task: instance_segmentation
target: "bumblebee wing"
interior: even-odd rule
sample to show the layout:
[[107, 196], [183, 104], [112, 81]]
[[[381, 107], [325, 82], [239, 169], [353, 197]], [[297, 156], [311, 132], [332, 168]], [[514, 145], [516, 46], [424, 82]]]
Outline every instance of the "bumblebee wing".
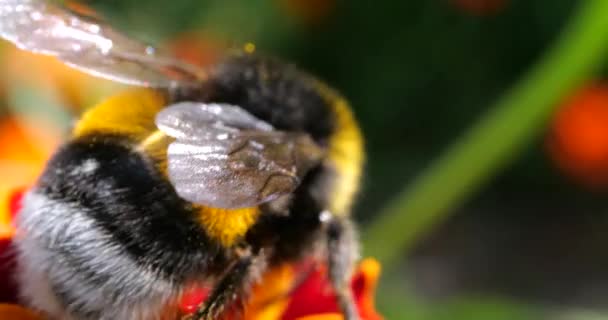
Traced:
[[201, 69], [164, 55], [152, 47], [131, 39], [108, 26], [92, 19], [71, 12], [66, 9], [51, 5], [40, 0], [0, 0], [0, 37], [12, 42], [20, 49], [40, 54], [55, 56], [69, 65], [92, 75], [122, 83], [140, 86], [160, 88], [195, 85], [196, 81], [204, 78], [205, 74]]
[[275, 130], [268, 124], [256, 118], [239, 107], [225, 104], [211, 104], [184, 102], [167, 107], [157, 115], [156, 124], [162, 132], [176, 139], [168, 148], [168, 170], [169, 178], [180, 197], [192, 202], [220, 208], [233, 208], [254, 206], [292, 192], [296, 188], [304, 174], [322, 159], [322, 151], [307, 134], [282, 132]]

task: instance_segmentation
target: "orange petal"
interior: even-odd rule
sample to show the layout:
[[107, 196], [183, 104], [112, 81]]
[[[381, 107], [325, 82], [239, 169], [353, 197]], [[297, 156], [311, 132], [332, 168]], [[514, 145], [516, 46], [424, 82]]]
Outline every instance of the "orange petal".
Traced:
[[21, 320], [44, 320], [44, 318], [36, 313], [30, 310], [20, 306], [12, 304], [0, 304], [0, 319]]
[[328, 313], [324, 314], [320, 314], [302, 317], [297, 319], [298, 320], [343, 320], [343, 315], [338, 313]]
[[28, 164], [41, 164], [45, 162], [50, 154], [58, 144], [60, 136], [57, 131], [38, 123], [27, 122], [23, 119], [7, 118], [0, 121], [0, 158], [2, 163], [13, 162]]
[[[289, 304], [282, 316], [282, 320], [298, 320], [303, 317], [333, 314], [339, 312], [335, 296], [332, 290], [326, 274], [326, 268], [322, 267], [307, 278], [305, 282], [295, 290], [291, 297]], [[375, 291], [380, 272], [380, 265], [375, 259], [364, 259], [359, 265], [352, 279], [351, 286], [356, 305], [360, 315], [363, 320], [379, 320], [383, 318], [375, 311], [374, 299]]]
[[362, 319], [371, 320], [379, 320], [383, 318], [377, 312], [375, 306], [375, 294], [381, 269], [379, 262], [370, 258], [366, 258], [359, 265], [359, 269], [358, 273], [353, 280], [353, 289], [358, 309]]
[[264, 276], [262, 282], [253, 287], [251, 298], [246, 306], [245, 313], [245, 319], [250, 320], [273, 320], [280, 319], [280, 316], [288, 305], [288, 294], [293, 285], [294, 275], [294, 270], [292, 266], [288, 265], [282, 265], [269, 270]]
[[[294, 272], [292, 267], [288, 265], [282, 265], [269, 270], [264, 274], [261, 282], [253, 287], [250, 300], [246, 303], [244, 311], [244, 319], [249, 320], [274, 320], [279, 319], [288, 302], [288, 295], [289, 291], [292, 287], [294, 276]], [[209, 289], [205, 288], [193, 288], [184, 294], [179, 305], [179, 309], [182, 314], [189, 314], [195, 311], [198, 306], [207, 298]], [[232, 319], [228, 312], [225, 317], [227, 319]]]

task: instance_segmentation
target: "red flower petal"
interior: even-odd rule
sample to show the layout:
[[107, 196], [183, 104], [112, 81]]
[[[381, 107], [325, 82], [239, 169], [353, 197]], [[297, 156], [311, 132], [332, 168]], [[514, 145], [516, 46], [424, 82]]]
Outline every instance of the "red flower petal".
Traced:
[[27, 190], [27, 188], [16, 189], [13, 193], [10, 194], [9, 199], [9, 212], [13, 220], [21, 208], [22, 204], [21, 202], [24, 195]]
[[335, 296], [328, 281], [325, 268], [319, 267], [316, 271], [309, 276], [293, 293], [289, 304], [283, 315], [282, 320], [293, 320], [307, 315], [327, 313], [333, 313], [338, 311]]
[[182, 313], [187, 314], [193, 313], [197, 308], [207, 297], [209, 293], [209, 290], [205, 288], [194, 288], [184, 294], [181, 300], [179, 305], [179, 309]]
[[[325, 315], [339, 313], [335, 295], [328, 281], [325, 268], [318, 268], [292, 295], [289, 304], [283, 315], [282, 320], [294, 320], [309, 316], [327, 314]], [[380, 320], [383, 318], [375, 311], [374, 300], [374, 295], [380, 268], [379, 264], [373, 259], [367, 259], [362, 261], [351, 283], [352, 292], [361, 318], [365, 320]]]

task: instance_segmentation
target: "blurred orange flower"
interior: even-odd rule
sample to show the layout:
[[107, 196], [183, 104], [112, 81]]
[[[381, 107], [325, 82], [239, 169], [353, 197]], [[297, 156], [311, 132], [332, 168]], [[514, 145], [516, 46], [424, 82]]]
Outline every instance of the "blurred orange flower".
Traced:
[[217, 61], [226, 45], [216, 37], [207, 33], [201, 32], [189, 32], [181, 34], [164, 45], [175, 57], [192, 64], [199, 66], [207, 66]]
[[592, 188], [604, 187], [608, 186], [608, 84], [602, 83], [591, 83], [581, 88], [569, 98], [565, 102], [555, 115], [551, 127], [549, 136], [547, 141], [549, 153], [559, 168], [580, 182]]
[[0, 176], [2, 180], [0, 184], [0, 238], [10, 236], [14, 230], [9, 223], [11, 216], [9, 211], [11, 191], [21, 187], [31, 185], [41, 172], [44, 164], [58, 145], [61, 139], [60, 133], [52, 128], [39, 123], [33, 123], [13, 118], [0, 119]]

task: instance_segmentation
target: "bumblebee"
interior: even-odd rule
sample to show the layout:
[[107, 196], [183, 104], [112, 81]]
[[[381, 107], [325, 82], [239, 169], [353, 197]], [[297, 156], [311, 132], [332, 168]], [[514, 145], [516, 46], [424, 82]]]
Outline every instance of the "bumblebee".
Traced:
[[275, 58], [264, 57], [250, 50], [228, 54], [214, 65], [203, 68], [185, 63], [124, 35], [105, 24], [38, 0], [0, 0], [0, 36], [26, 51], [53, 56], [86, 73], [136, 87], [112, 97], [85, 112], [74, 127], [71, 138], [53, 155], [35, 186], [26, 194], [18, 220], [17, 253], [20, 289], [24, 302], [55, 319], [175, 319], [177, 303], [186, 290], [205, 284], [213, 286], [209, 296], [190, 319], [220, 319], [227, 307], [246, 297], [249, 288], [267, 268], [312, 257], [326, 259], [329, 277], [346, 320], [359, 318], [347, 285], [353, 264], [358, 257], [357, 235], [348, 214], [358, 189], [364, 158], [362, 136], [346, 100], [320, 81]]

